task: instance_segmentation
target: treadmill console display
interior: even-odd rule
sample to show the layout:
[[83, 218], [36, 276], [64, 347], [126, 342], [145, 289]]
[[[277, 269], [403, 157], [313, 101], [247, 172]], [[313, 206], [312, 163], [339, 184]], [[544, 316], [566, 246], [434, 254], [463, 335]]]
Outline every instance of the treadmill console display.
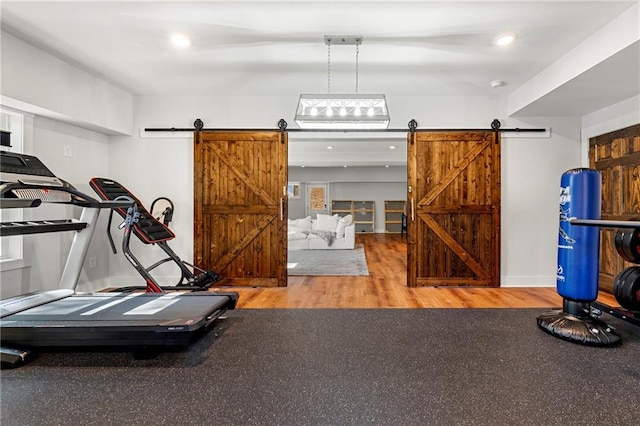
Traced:
[[4, 151], [0, 151], [0, 183], [15, 183], [20, 182], [28, 184], [45, 185], [61, 186], [62, 182], [36, 157], [24, 154], [16, 153], [11, 153]]

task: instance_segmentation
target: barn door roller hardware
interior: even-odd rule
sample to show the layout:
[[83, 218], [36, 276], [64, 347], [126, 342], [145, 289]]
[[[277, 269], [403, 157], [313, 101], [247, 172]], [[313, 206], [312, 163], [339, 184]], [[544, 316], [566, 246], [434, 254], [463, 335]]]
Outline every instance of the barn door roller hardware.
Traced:
[[[281, 132], [297, 132], [308, 133], [306, 132], [350, 133], [354, 132], [391, 133], [406, 132], [408, 129], [313, 129], [287, 128], [288, 124], [285, 119], [280, 119], [277, 123], [277, 129], [271, 128], [205, 128], [202, 120], [198, 117], [194, 122], [194, 128], [178, 128], [174, 127], [168, 128], [145, 128], [144, 131], [149, 132], [180, 132], [223, 131], [248, 131], [252, 132], [259, 131], [272, 131], [277, 130]], [[417, 131], [425, 132], [486, 131], [503, 132], [538, 133], [548, 131], [544, 128], [533, 128], [529, 129], [513, 128], [501, 128], [501, 124], [498, 119], [494, 119], [491, 123], [489, 128], [440, 128], [418, 129], [418, 123], [415, 119], [411, 119], [407, 124], [409, 132], [413, 133]]]

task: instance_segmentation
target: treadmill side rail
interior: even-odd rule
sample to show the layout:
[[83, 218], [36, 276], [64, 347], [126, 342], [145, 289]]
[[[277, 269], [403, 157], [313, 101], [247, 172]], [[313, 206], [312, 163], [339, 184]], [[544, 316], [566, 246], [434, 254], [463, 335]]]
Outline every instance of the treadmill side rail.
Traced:
[[227, 305], [226, 304], [226, 309], [231, 310], [235, 309], [239, 298], [239, 293], [231, 291], [228, 292], [216, 291], [211, 293], [211, 294], [219, 296], [225, 296], [229, 298], [229, 301]]
[[79, 231], [87, 227], [87, 224], [74, 219], [60, 219], [56, 220], [38, 220], [20, 221], [4, 222], [0, 223], [0, 237], [5, 236], [36, 234], [55, 232], [74, 231]]
[[74, 290], [64, 289], [57, 289], [59, 290], [40, 291], [12, 297], [7, 299], [0, 300], [0, 318], [10, 315], [38, 306], [68, 297], [74, 294]]

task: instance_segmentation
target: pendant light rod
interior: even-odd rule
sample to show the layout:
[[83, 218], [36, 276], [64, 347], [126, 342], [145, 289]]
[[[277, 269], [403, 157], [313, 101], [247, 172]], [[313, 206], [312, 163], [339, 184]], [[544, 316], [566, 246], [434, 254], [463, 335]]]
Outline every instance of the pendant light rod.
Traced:
[[328, 58], [327, 65], [327, 93], [330, 94], [331, 92], [331, 43], [330, 39], [327, 45]]
[[324, 35], [324, 41], [327, 46], [327, 93], [331, 93], [331, 45], [356, 45], [356, 59], [355, 63], [356, 67], [355, 84], [355, 93], [358, 94], [359, 78], [359, 47], [363, 39], [362, 35]]
[[355, 78], [355, 93], [358, 94], [359, 78], [359, 44], [360, 43], [356, 44], [356, 58], [355, 63], [356, 67]]
[[324, 35], [324, 40], [325, 44], [330, 45], [359, 45], [362, 43], [363, 37], [362, 35]]

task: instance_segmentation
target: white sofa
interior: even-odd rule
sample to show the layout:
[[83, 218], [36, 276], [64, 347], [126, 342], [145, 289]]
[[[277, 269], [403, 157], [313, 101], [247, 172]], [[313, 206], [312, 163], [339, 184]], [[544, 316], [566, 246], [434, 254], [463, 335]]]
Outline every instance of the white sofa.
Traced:
[[311, 219], [310, 215], [305, 218], [290, 220], [288, 222], [288, 250], [325, 249], [355, 249], [355, 226], [350, 215], [340, 218], [337, 214], [333, 216], [318, 214], [316, 219]]

